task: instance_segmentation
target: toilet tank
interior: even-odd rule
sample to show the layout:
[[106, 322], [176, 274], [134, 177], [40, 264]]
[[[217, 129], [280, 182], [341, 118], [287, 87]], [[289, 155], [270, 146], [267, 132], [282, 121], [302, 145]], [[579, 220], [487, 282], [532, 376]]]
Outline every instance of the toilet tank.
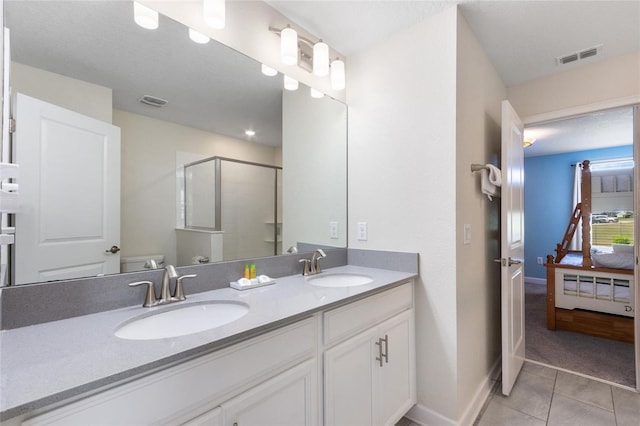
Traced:
[[145, 256], [121, 257], [121, 272], [132, 272], [144, 270], [150, 268], [145, 266], [148, 260], [153, 259], [157, 264], [160, 269], [164, 267], [164, 255], [147, 255]]

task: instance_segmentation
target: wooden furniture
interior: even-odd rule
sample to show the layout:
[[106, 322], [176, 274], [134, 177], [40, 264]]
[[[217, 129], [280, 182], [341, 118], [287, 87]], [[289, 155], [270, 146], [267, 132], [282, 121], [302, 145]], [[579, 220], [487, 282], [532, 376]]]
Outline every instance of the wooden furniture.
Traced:
[[[576, 205], [563, 239], [556, 247], [556, 256], [548, 255], [545, 265], [547, 269], [547, 328], [553, 330], [560, 329], [628, 342], [634, 342], [634, 281], [633, 270], [593, 267], [591, 251], [591, 173], [588, 159], [581, 164], [582, 171], [581, 202]], [[582, 230], [582, 242], [580, 251], [569, 251], [569, 245], [581, 220]], [[567, 264], [566, 259], [572, 256], [581, 256], [581, 261]]]

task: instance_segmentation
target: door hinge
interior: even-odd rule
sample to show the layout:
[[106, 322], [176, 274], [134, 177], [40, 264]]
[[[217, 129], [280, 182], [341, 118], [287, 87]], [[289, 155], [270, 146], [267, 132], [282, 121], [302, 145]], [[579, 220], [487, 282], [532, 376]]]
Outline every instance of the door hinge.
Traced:
[[13, 118], [9, 118], [8, 125], [10, 134], [11, 133], [15, 133], [16, 129], [16, 120]]

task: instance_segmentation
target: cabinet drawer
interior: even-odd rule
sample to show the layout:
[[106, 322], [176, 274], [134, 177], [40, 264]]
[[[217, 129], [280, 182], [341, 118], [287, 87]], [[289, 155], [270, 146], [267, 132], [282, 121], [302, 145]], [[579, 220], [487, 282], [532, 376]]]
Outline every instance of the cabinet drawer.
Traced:
[[120, 425], [137, 424], [159, 424], [188, 414], [191, 418], [211, 402], [231, 394], [243, 391], [248, 386], [264, 380], [302, 360], [311, 358], [315, 355], [317, 343], [317, 325], [314, 317], [294, 324], [170, 368], [135, 381], [128, 383], [27, 420], [24, 424], [29, 425], [57, 424], [61, 425], [116, 424]]
[[413, 286], [411, 281], [402, 285], [356, 302], [323, 313], [323, 343], [329, 346], [349, 336], [366, 329], [398, 313], [411, 308], [413, 304]]

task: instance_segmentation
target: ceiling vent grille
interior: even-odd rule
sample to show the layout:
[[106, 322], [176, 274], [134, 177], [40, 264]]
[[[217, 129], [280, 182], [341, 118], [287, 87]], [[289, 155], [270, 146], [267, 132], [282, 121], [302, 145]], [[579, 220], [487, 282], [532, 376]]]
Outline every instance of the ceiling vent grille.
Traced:
[[169, 101], [160, 98], [148, 95], [143, 95], [139, 100], [140, 102], [145, 104], [148, 105], [156, 107], [161, 107], [167, 104], [168, 102]]
[[598, 54], [598, 48], [592, 48], [580, 52], [580, 59], [583, 59], [594, 56]]
[[564, 65], [570, 63], [575, 62], [595, 56], [602, 52], [602, 44], [597, 46], [593, 47], [576, 52], [561, 56], [556, 58], [557, 65]]
[[564, 65], [565, 64], [577, 61], [579, 58], [578, 59], [578, 54], [573, 54], [569, 55], [559, 58], [560, 63]]

